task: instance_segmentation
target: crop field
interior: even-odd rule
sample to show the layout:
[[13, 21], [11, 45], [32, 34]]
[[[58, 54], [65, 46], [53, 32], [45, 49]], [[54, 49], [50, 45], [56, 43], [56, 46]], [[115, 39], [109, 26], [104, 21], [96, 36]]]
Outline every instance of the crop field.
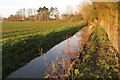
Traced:
[[46, 52], [54, 46], [64, 40], [68, 37], [72, 36], [74, 34], [79, 30], [86, 25], [85, 23], [71, 22], [46, 22], [42, 21], [44, 22], [3, 22], [2, 24], [3, 28], [2, 31], [2, 50], [3, 56], [2, 54], [3, 66], [2, 64], [3, 70], [3, 78], [4, 78], [10, 74], [12, 72], [18, 69], [27, 63], [31, 60], [41, 55], [40, 53], [41, 49], [44, 53]]

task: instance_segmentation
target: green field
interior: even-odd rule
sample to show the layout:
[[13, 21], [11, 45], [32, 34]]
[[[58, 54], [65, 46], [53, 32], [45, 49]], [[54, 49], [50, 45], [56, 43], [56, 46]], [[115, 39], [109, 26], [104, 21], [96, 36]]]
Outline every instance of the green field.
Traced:
[[3, 57], [2, 55], [3, 65], [3, 78], [4, 78], [12, 72], [16, 70], [21, 67], [27, 63], [31, 60], [38, 56], [39, 56], [39, 51], [42, 47], [44, 53], [46, 52], [54, 46], [62, 41], [66, 39], [66, 37], [69, 37], [76, 33], [79, 30], [86, 25], [85, 23], [71, 22], [72, 23], [68, 22], [3, 22], [2, 24], [3, 28], [2, 35], [2, 49]]

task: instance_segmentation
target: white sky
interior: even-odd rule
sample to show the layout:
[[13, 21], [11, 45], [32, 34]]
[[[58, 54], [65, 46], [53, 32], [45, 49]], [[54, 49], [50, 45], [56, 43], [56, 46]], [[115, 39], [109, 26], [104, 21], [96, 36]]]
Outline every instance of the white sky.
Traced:
[[32, 8], [39, 9], [37, 8], [45, 6], [49, 8], [52, 7], [57, 7], [60, 13], [64, 13], [67, 6], [70, 5], [72, 6], [75, 11], [77, 5], [82, 4], [80, 3], [84, 0], [0, 0], [0, 15], [3, 17], [7, 17], [11, 14], [15, 14], [16, 12], [17, 11], [22, 8], [27, 8], [25, 9]]

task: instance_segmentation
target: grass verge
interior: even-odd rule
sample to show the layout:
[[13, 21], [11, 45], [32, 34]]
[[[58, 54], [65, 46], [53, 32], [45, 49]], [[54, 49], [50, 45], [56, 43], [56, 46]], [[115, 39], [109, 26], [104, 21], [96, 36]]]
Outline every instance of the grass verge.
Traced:
[[79, 59], [76, 59], [74, 67], [74, 72], [75, 78], [112, 78], [110, 79], [115, 78], [119, 78], [120, 74], [120, 73], [118, 69], [118, 57], [116, 56], [117, 52], [116, 51], [112, 46], [104, 29], [98, 25], [95, 27], [94, 28], [95, 30], [91, 36], [89, 40], [86, 44], [82, 52], [81, 53], [81, 57], [80, 55]]

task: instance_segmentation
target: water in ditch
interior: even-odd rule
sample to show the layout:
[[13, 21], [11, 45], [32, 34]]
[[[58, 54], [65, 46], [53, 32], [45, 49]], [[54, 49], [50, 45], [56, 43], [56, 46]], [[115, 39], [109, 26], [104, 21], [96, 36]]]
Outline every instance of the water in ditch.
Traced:
[[[83, 33], [82, 31], [78, 31], [75, 35], [67, 39], [55, 46], [51, 49], [45, 54], [32, 60], [27, 64], [11, 74], [6, 78], [43, 78], [47, 73], [51, 73], [52, 75], [53, 68], [52, 70], [52, 65], [53, 65], [59, 61], [60, 62], [62, 62], [64, 59], [64, 64], [66, 67], [64, 68], [69, 68], [69, 64], [67, 64], [67, 61], [69, 61], [73, 58], [75, 58], [80, 49], [81, 36]], [[59, 70], [59, 73], [61, 74], [65, 73], [61, 70]], [[59, 68], [61, 67], [59, 66], [58, 66]]]

